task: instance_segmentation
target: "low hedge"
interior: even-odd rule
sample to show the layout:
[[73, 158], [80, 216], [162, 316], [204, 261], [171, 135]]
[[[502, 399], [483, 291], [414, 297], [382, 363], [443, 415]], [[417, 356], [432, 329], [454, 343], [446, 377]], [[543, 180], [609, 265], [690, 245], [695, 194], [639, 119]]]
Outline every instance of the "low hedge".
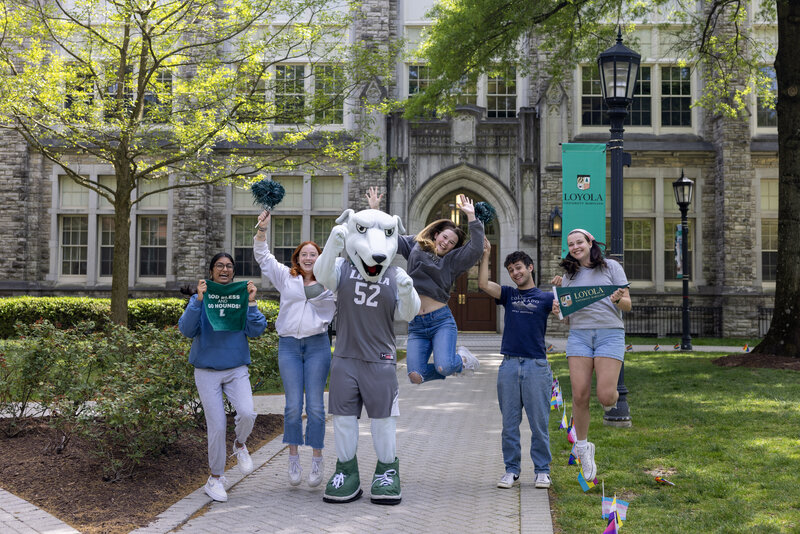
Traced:
[[[102, 330], [111, 325], [110, 299], [104, 298], [72, 297], [9, 297], [0, 299], [0, 339], [15, 336], [15, 324], [31, 325], [41, 320], [45, 320], [61, 328], [73, 328], [83, 321], [90, 321], [95, 324], [95, 330]], [[188, 301], [184, 298], [149, 298], [128, 300], [129, 326], [135, 329], [145, 324], [160, 328], [176, 325]], [[261, 300], [258, 307], [265, 315], [271, 328], [278, 313], [278, 302]]]

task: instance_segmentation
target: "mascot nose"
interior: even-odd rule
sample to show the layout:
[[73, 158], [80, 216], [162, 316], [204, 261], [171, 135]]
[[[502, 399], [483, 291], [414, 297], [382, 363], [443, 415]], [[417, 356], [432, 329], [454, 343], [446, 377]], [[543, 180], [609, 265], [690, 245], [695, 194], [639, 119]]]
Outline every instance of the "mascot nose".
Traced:
[[387, 257], [386, 255], [382, 254], [373, 254], [372, 256], [373, 260], [377, 263], [381, 263], [385, 261]]

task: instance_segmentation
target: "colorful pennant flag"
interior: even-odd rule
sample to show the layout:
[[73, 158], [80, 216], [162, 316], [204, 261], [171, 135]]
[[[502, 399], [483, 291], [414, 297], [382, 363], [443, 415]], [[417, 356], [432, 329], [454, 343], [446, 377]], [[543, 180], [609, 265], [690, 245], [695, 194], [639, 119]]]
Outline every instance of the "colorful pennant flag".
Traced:
[[745, 344], [742, 350], [745, 352], [749, 352], [750, 349], [749, 348], [748, 344]]
[[546, 349], [546, 352], [550, 353], [555, 352], [554, 346], [553, 344], [549, 344]]
[[676, 343], [675, 345], [674, 343], [673, 349], [680, 349], [681, 346], [680, 343]]
[[587, 481], [584, 477], [582, 468], [578, 475], [578, 481], [580, 485], [584, 492], [586, 492], [597, 485], [598, 481], [596, 477], [592, 481]]
[[[625, 501], [617, 499], [616, 502], [616, 508], [618, 520], [621, 522], [626, 520], [629, 503]], [[602, 504], [602, 517], [605, 519], [609, 518], [612, 508], [614, 498], [610, 497], [603, 497]]]
[[675, 486], [675, 484], [660, 476], [656, 476], [655, 479], [656, 482], [659, 483], [672, 486]]
[[571, 450], [568, 461], [568, 465], [575, 465], [579, 464], [579, 460], [578, 460], [575, 448], [577, 447], [574, 444]]
[[626, 346], [626, 351], [628, 352], [633, 351], [633, 346], [634, 345], [630, 344]]
[[566, 429], [568, 425], [568, 422], [566, 416], [566, 409], [562, 410], [562, 416], [561, 421], [559, 427], [559, 429]]
[[577, 439], [576, 432], [573, 425], [573, 419], [571, 416], [570, 421], [567, 430], [567, 435], [569, 443], [573, 443], [572, 444], [576, 443]]
[[659, 351], [660, 349], [660, 348], [659, 344], [657, 344], [655, 345], [653, 350], [655, 351]]

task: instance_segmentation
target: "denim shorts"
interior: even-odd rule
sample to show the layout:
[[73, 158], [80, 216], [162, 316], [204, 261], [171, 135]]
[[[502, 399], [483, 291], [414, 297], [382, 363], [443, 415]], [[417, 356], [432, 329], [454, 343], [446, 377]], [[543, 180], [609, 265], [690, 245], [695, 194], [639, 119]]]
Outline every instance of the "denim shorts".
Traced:
[[566, 353], [567, 357], [573, 356], [594, 358], [595, 357], [606, 357], [615, 359], [620, 361], [624, 361], [625, 346], [625, 334], [624, 329], [618, 328], [608, 328], [604, 329], [570, 329], [566, 347]]

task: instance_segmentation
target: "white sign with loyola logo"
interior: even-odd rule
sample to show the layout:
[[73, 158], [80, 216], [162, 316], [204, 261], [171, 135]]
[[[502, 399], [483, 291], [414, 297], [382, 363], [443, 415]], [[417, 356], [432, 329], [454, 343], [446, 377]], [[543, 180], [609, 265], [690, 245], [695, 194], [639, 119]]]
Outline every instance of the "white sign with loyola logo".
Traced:
[[584, 191], [590, 189], [591, 181], [591, 177], [588, 175], [577, 175], [577, 189]]

